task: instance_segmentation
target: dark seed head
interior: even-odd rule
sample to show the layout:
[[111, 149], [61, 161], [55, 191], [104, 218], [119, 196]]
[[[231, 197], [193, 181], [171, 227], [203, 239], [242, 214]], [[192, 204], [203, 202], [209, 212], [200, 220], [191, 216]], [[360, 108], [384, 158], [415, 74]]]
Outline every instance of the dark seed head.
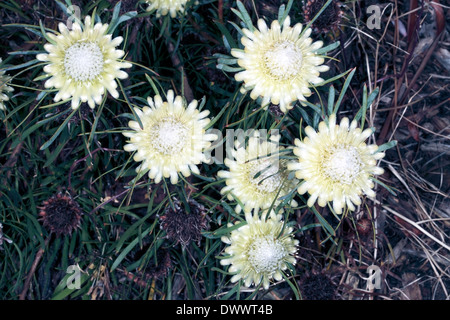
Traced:
[[361, 220], [356, 221], [356, 228], [359, 235], [365, 236], [369, 234], [372, 230], [372, 222], [371, 220], [366, 218], [359, 219]]
[[78, 203], [68, 194], [58, 193], [47, 200], [43, 202], [42, 206], [40, 208], [40, 219], [45, 227], [51, 232], [56, 234], [58, 236], [71, 234], [73, 230], [80, 226], [80, 220], [82, 215], [82, 211]]
[[[312, 29], [316, 32], [326, 33], [332, 31], [336, 31], [341, 21], [342, 14], [342, 10], [340, 8], [339, 1], [332, 1], [316, 20], [312, 23]], [[316, 16], [325, 4], [326, 4], [327, 0], [305, 0], [304, 10], [304, 14], [305, 22], [308, 23]]]
[[192, 241], [199, 242], [202, 237], [201, 231], [208, 229], [208, 224], [206, 214], [207, 211], [205, 207], [194, 200], [189, 200], [188, 203], [189, 208], [186, 208], [185, 205], [175, 198], [173, 201], [173, 207], [169, 205], [164, 214], [165, 215], [160, 216], [160, 225], [162, 229], [166, 231], [167, 238], [176, 242], [176, 244], [180, 243], [184, 246], [186, 246]]
[[308, 300], [334, 300], [335, 298], [336, 286], [328, 275], [323, 273], [319, 273], [317, 274], [305, 275], [300, 282], [300, 287], [303, 299]]
[[147, 267], [145, 271], [152, 277], [154, 277], [162, 279], [166, 277], [168, 273], [169, 270], [173, 267], [170, 252], [166, 249], [159, 249], [156, 256], [156, 261], [152, 261], [154, 262], [148, 266]]

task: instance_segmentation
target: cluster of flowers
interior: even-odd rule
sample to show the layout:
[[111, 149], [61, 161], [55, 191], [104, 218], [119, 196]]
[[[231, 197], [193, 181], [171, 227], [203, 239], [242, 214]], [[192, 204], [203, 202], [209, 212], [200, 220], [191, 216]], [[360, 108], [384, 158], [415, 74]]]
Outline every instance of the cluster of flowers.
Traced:
[[[305, 129], [306, 137], [295, 140], [295, 146], [279, 147], [280, 136], [260, 137], [257, 132], [244, 144], [235, 144], [230, 156], [224, 161], [228, 170], [218, 171], [218, 177], [224, 179], [226, 186], [220, 191], [232, 201], [238, 200], [237, 213], [243, 210], [244, 221], [222, 240], [229, 245], [220, 261], [222, 265], [231, 265], [228, 272], [233, 273], [232, 282], [242, 279], [245, 286], [262, 284], [267, 289], [271, 279], [282, 280], [283, 270], [296, 263], [295, 254], [298, 242], [294, 239], [293, 230], [283, 219], [283, 210], [275, 211], [276, 207], [297, 189], [299, 195], [310, 194], [306, 204], [311, 207], [316, 203], [323, 207], [329, 203], [338, 215], [346, 208], [353, 211], [361, 202], [361, 195], [374, 196], [372, 176], [384, 173], [376, 164], [385, 154], [378, 151], [378, 146], [365, 144], [373, 129], [360, 130], [356, 122], [343, 118], [338, 125], [334, 114], [320, 122], [317, 132], [312, 126]], [[263, 19], [258, 20], [257, 27], [252, 30], [244, 28], [241, 40], [243, 49], [235, 48], [231, 51], [241, 71], [235, 74], [235, 79], [243, 83], [241, 92], [249, 92], [252, 99], [260, 101], [263, 107], [275, 103], [286, 114], [297, 101], [301, 102], [311, 95], [311, 87], [324, 81], [319, 74], [329, 70], [324, 64], [324, 57], [315, 52], [323, 46], [322, 41], [312, 42], [310, 29], [303, 30], [302, 24], [298, 23], [292, 26], [288, 15], [281, 24], [277, 19], [269, 27]], [[178, 184], [180, 172], [185, 177], [200, 173], [199, 164], [209, 161], [204, 154], [218, 137], [207, 130], [210, 121], [208, 110], [200, 111], [197, 100], [187, 103], [183, 97], [174, 95], [174, 91], [168, 90], [164, 99], [159, 95], [147, 98], [148, 106], [134, 109], [137, 120], [128, 122], [130, 129], [122, 134], [128, 138], [123, 150], [134, 153], [134, 160], [141, 163], [136, 170], [140, 175], [146, 173], [156, 184], [166, 177], [173, 184]], [[118, 98], [117, 79], [128, 78], [125, 70], [133, 65], [123, 59], [125, 52], [117, 48], [124, 40], [120, 36], [113, 39], [107, 24], [95, 23], [88, 15], [82, 23], [74, 23], [70, 31], [62, 22], [58, 26], [59, 32], [45, 34], [49, 42], [44, 47], [47, 53], [38, 54], [37, 59], [45, 63], [44, 71], [48, 76], [44, 87], [57, 91], [53, 101], [71, 100], [73, 109], [79, 108], [81, 102], [86, 102], [92, 108], [101, 103], [107, 91], [114, 98]], [[174, 1], [152, 0], [149, 10], [157, 10], [157, 15], [175, 14], [182, 11], [186, 0]], [[6, 84], [10, 79], [0, 73], [0, 108], [4, 109], [2, 102], [9, 99], [3, 92], [12, 91]], [[282, 151], [293, 152], [297, 157], [295, 162], [279, 157]], [[293, 207], [299, 206], [295, 200], [290, 200], [289, 205]]]

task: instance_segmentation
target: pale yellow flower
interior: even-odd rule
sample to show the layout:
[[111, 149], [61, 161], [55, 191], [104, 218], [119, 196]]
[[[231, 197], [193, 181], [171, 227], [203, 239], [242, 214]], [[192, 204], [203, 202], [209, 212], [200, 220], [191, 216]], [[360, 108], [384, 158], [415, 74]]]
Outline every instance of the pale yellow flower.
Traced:
[[357, 125], [356, 121], [349, 122], [349, 118], [343, 118], [338, 126], [336, 122], [336, 115], [331, 115], [328, 120], [328, 124], [321, 122], [317, 133], [311, 126], [305, 129], [306, 137], [301, 141], [296, 138], [294, 152], [298, 157], [298, 162], [289, 163], [288, 168], [296, 171], [296, 177], [304, 181], [297, 189], [299, 194], [309, 193], [307, 204], [310, 208], [317, 201], [320, 206], [324, 207], [328, 202], [332, 202], [332, 206], [335, 212], [340, 214], [345, 207], [353, 211], [355, 207], [361, 204], [361, 195], [365, 194], [370, 198], [374, 198], [376, 193], [372, 190], [375, 185], [371, 178], [375, 175], [383, 174], [384, 170], [376, 165], [378, 160], [384, 157], [384, 152], [379, 152], [376, 144], [367, 145], [365, 141], [374, 133], [371, 128], [362, 131]]
[[[5, 106], [4, 102], [9, 100], [7, 93], [11, 92], [15, 89], [7, 85], [11, 79], [12, 78], [7, 75], [5, 75], [5, 71], [0, 71], [0, 110], [6, 110], [6, 106]], [[2, 59], [0, 57], [0, 64], [2, 63]]]
[[185, 6], [188, 1], [189, 0], [146, 0], [146, 1], [149, 5], [147, 9], [147, 11], [151, 11], [156, 10], [156, 16], [158, 17], [167, 15], [169, 13], [172, 18], [176, 17], [178, 12], [180, 13], [184, 13]]
[[292, 103], [298, 100], [303, 101], [312, 94], [310, 87], [322, 83], [323, 79], [319, 77], [320, 72], [328, 71], [329, 67], [323, 64], [325, 59], [314, 52], [323, 46], [323, 41], [312, 42], [310, 29], [302, 31], [302, 24], [298, 23], [291, 28], [289, 15], [284, 21], [282, 27], [277, 20], [273, 21], [269, 29], [264, 20], [259, 19], [257, 23], [258, 28], [252, 32], [247, 29], [243, 29], [244, 36], [240, 39], [245, 49], [232, 49], [231, 54], [238, 59], [237, 64], [245, 69], [234, 76], [237, 81], [244, 81], [242, 91], [250, 91], [251, 98], [255, 100], [262, 96], [262, 106], [266, 106], [270, 103], [279, 105], [281, 110], [286, 113], [292, 107]]
[[[233, 200], [235, 196], [244, 206], [244, 211], [252, 210], [267, 209], [274, 205], [274, 207], [280, 203], [280, 199], [288, 194], [294, 189], [298, 182], [295, 178], [288, 179], [289, 172], [287, 169], [287, 159], [283, 159], [280, 153], [284, 148], [279, 143], [280, 135], [272, 135], [269, 140], [262, 140], [257, 130], [248, 140], [247, 148], [237, 140], [231, 152], [232, 157], [228, 157], [223, 161], [230, 171], [223, 170], [218, 172], [218, 177], [225, 178], [226, 185], [221, 191], [222, 194], [227, 194], [228, 199]], [[242, 206], [238, 205], [235, 211], [240, 212]], [[296, 202], [292, 200], [289, 205], [297, 206]]]
[[207, 133], [205, 128], [210, 121], [207, 117], [209, 113], [208, 109], [201, 112], [197, 109], [198, 103], [195, 99], [186, 107], [186, 101], [180, 96], [175, 97], [173, 90], [168, 90], [167, 99], [165, 103], [159, 94], [153, 98], [149, 97], [148, 101], [149, 107], [135, 108], [135, 112], [142, 124], [142, 129], [138, 121], [129, 121], [129, 127], [134, 130], [122, 133], [130, 139], [123, 149], [130, 152], [136, 152], [133, 159], [138, 162], [143, 161], [135, 171], [149, 170], [148, 175], [158, 183], [164, 178], [170, 178], [170, 182], [175, 185], [178, 181], [178, 173], [180, 172], [187, 178], [192, 172], [200, 174], [197, 164], [210, 161], [205, 156], [204, 151], [211, 146], [211, 141], [216, 140], [218, 135]]
[[90, 16], [86, 16], [83, 26], [75, 22], [70, 30], [62, 22], [58, 26], [60, 34], [46, 33], [51, 42], [44, 45], [45, 50], [49, 53], [37, 55], [37, 59], [47, 62], [43, 70], [51, 77], [45, 83], [45, 88], [55, 88], [59, 90], [54, 98], [55, 102], [72, 98], [72, 109], [78, 108], [80, 102], [87, 102], [91, 108], [101, 103], [103, 94], [107, 91], [115, 98], [119, 96], [116, 79], [125, 79], [129, 75], [121, 68], [130, 68], [131, 64], [122, 60], [125, 52], [116, 48], [124, 40], [120, 36], [112, 39], [112, 35], [107, 33], [108, 24], [94, 23]]
[[252, 215], [249, 211], [245, 214], [246, 224], [232, 231], [230, 235], [222, 237], [222, 241], [229, 245], [225, 250], [226, 256], [220, 260], [221, 265], [230, 265], [228, 271], [233, 274], [231, 282], [236, 282], [241, 279], [246, 287], [250, 287], [254, 283], [257, 287], [261, 282], [265, 290], [269, 288], [271, 278], [277, 281], [282, 280], [282, 272], [288, 268], [288, 265], [295, 265], [296, 261], [294, 255], [297, 249], [298, 241], [294, 239], [292, 227], [286, 226], [281, 214], [275, 214], [272, 210], [268, 217], [266, 211], [261, 218], [256, 214]]

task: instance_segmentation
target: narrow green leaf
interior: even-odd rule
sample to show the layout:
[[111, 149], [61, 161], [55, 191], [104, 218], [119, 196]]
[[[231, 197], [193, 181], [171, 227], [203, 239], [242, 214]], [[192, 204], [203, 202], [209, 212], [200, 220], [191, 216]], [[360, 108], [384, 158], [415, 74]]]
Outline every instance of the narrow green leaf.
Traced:
[[142, 233], [140, 237], [139, 236], [134, 239], [119, 255], [114, 262], [111, 267], [110, 272], [113, 272], [119, 265], [129, 252], [137, 245], [141, 238], [145, 237], [147, 235], [152, 231], [153, 227], [149, 227], [143, 232]]
[[237, 1], [237, 6], [242, 16], [244, 22], [247, 28], [248, 29], [252, 32], [254, 31], [254, 27], [251, 18], [244, 5], [241, 1]]
[[117, 27], [119, 25], [124, 22], [133, 18], [137, 16], [137, 12], [135, 11], [130, 11], [132, 12], [128, 12], [119, 17], [116, 21], [115, 20], [113, 25], [112, 22], [110, 26], [108, 29], [108, 33], [113, 33]]
[[389, 192], [394, 196], [398, 196], [397, 195], [393, 190], [393, 189], [385, 184], [381, 181], [375, 178], [376, 177], [374, 177], [369, 178], [374, 181], [376, 183], [381, 185], [382, 186]]
[[339, 96], [333, 111], [334, 114], [336, 114], [340, 106], [340, 104], [342, 101], [349, 86], [353, 76], [356, 70], [356, 68], [353, 68], [352, 70], [345, 81], [341, 92]]
[[317, 218], [321, 226], [327, 231], [329, 235], [333, 236], [335, 235], [335, 231], [333, 228], [320, 213], [316, 210], [314, 206], [310, 208], [313, 212]]
[[395, 140], [391, 140], [393, 141], [390, 141], [378, 147], [377, 152], [383, 152], [391, 148], [396, 146], [397, 145], [397, 141]]
[[[287, 17], [288, 16], [293, 4], [293, 0], [289, 0], [286, 7], [283, 6], [285, 5], [280, 6], [280, 9], [278, 13], [278, 20], [280, 25], [282, 25], [284, 21]], [[282, 6], [283, 8], [283, 9], [281, 8]]]
[[[17, 65], [9, 66], [11, 67], [1, 68], [0, 71], [9, 71], [24, 68], [30, 66], [31, 66], [40, 62], [39, 60], [35, 59], [34, 60], [28, 61], [28, 62]], [[43, 62], [42, 64], [44, 64]]]
[[344, 76], [349, 73], [351, 69], [331, 78], [329, 78], [320, 83], [315, 85], [315, 87], [318, 87], [323, 86], [336, 80]]
[[[238, 31], [238, 33], [242, 36], [244, 36], [244, 34], [241, 28], [235, 23], [231, 21], [228, 22]], [[235, 46], [236, 49], [239, 46]]]
[[208, 129], [212, 127], [221, 117], [225, 111], [226, 111], [230, 104], [228, 101], [226, 104], [219, 112], [208, 124], [205, 129], [207, 130]]
[[40, 147], [40, 150], [44, 150], [49, 147], [60, 134], [64, 128], [65, 128], [72, 117], [77, 111], [77, 109], [76, 109], [72, 111], [72, 112], [64, 121], [53, 135], [49, 140]]
[[55, 44], [55, 43], [51, 38], [50, 39], [46, 33], [45, 29], [42, 23], [42, 20], [39, 20], [39, 25], [42, 36], [49, 42], [53, 44]]
[[218, 64], [230, 65], [234, 65], [237, 64], [238, 59], [236, 58], [218, 58]]
[[153, 90], [155, 95], [159, 95], [160, 94], [157, 88], [155, 83], [151, 77], [147, 74], [145, 74], [145, 76], [147, 80], [151, 86]]
[[367, 109], [367, 87], [365, 83], [363, 87], [363, 92], [362, 103], [361, 107], [357, 114], [355, 116], [354, 120], [357, 121], [362, 118], [360, 127], [363, 128], [364, 120], [365, 122], [365, 117]]
[[338, 41], [335, 42], [325, 47], [320, 48], [315, 51], [315, 53], [319, 55], [323, 55], [329, 52], [334, 50], [335, 49], [340, 46], [340, 42]]
[[335, 90], [333, 85], [331, 85], [329, 89], [328, 102], [327, 106], [328, 114], [329, 115], [331, 115], [333, 111], [334, 102], [335, 96]]
[[216, 67], [217, 69], [222, 70], [228, 72], [239, 72], [245, 69], [241, 67], [231, 67], [227, 65], [219, 64], [217, 64]]
[[225, 38], [231, 48], [237, 48], [238, 46], [234, 39], [231, 35], [227, 28], [221, 23], [218, 21], [214, 21], [215, 25], [217, 26], [221, 33], [223, 37], [224, 40]]

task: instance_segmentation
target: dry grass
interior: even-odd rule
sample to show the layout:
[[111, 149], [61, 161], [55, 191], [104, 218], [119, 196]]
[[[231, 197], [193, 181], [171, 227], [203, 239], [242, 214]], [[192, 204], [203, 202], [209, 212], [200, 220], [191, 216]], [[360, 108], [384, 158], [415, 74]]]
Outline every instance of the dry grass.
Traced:
[[[377, 143], [398, 140], [396, 151], [389, 153], [385, 162], [387, 169], [382, 181], [395, 189], [396, 197], [381, 189], [379, 203], [370, 209], [374, 223], [374, 239], [372, 248], [366, 245], [359, 249], [362, 257], [369, 266], [373, 260], [381, 267], [384, 278], [384, 291], [375, 291], [375, 296], [384, 299], [450, 299], [450, 262], [449, 157], [448, 144], [450, 137], [450, 90], [449, 61], [440, 60], [440, 54], [449, 48], [449, 8], [437, 3], [424, 2], [423, 8], [419, 2], [417, 9], [410, 7], [416, 1], [391, 1], [382, 5], [384, 14], [380, 30], [368, 30], [357, 16], [357, 2], [347, 4], [353, 15], [349, 23], [357, 21], [355, 26], [351, 26], [346, 47], [358, 50], [358, 57], [361, 61], [359, 71], [367, 80], [371, 89], [381, 88], [379, 96], [369, 110], [368, 121], [380, 129]], [[361, 279], [352, 272], [352, 259], [347, 258], [345, 267], [348, 271], [340, 280], [352, 289], [344, 298], [353, 298], [352, 292], [372, 296], [369, 292], [353, 281]], [[356, 241], [348, 247], [362, 245]], [[445, 26], [445, 13], [447, 18]]]

